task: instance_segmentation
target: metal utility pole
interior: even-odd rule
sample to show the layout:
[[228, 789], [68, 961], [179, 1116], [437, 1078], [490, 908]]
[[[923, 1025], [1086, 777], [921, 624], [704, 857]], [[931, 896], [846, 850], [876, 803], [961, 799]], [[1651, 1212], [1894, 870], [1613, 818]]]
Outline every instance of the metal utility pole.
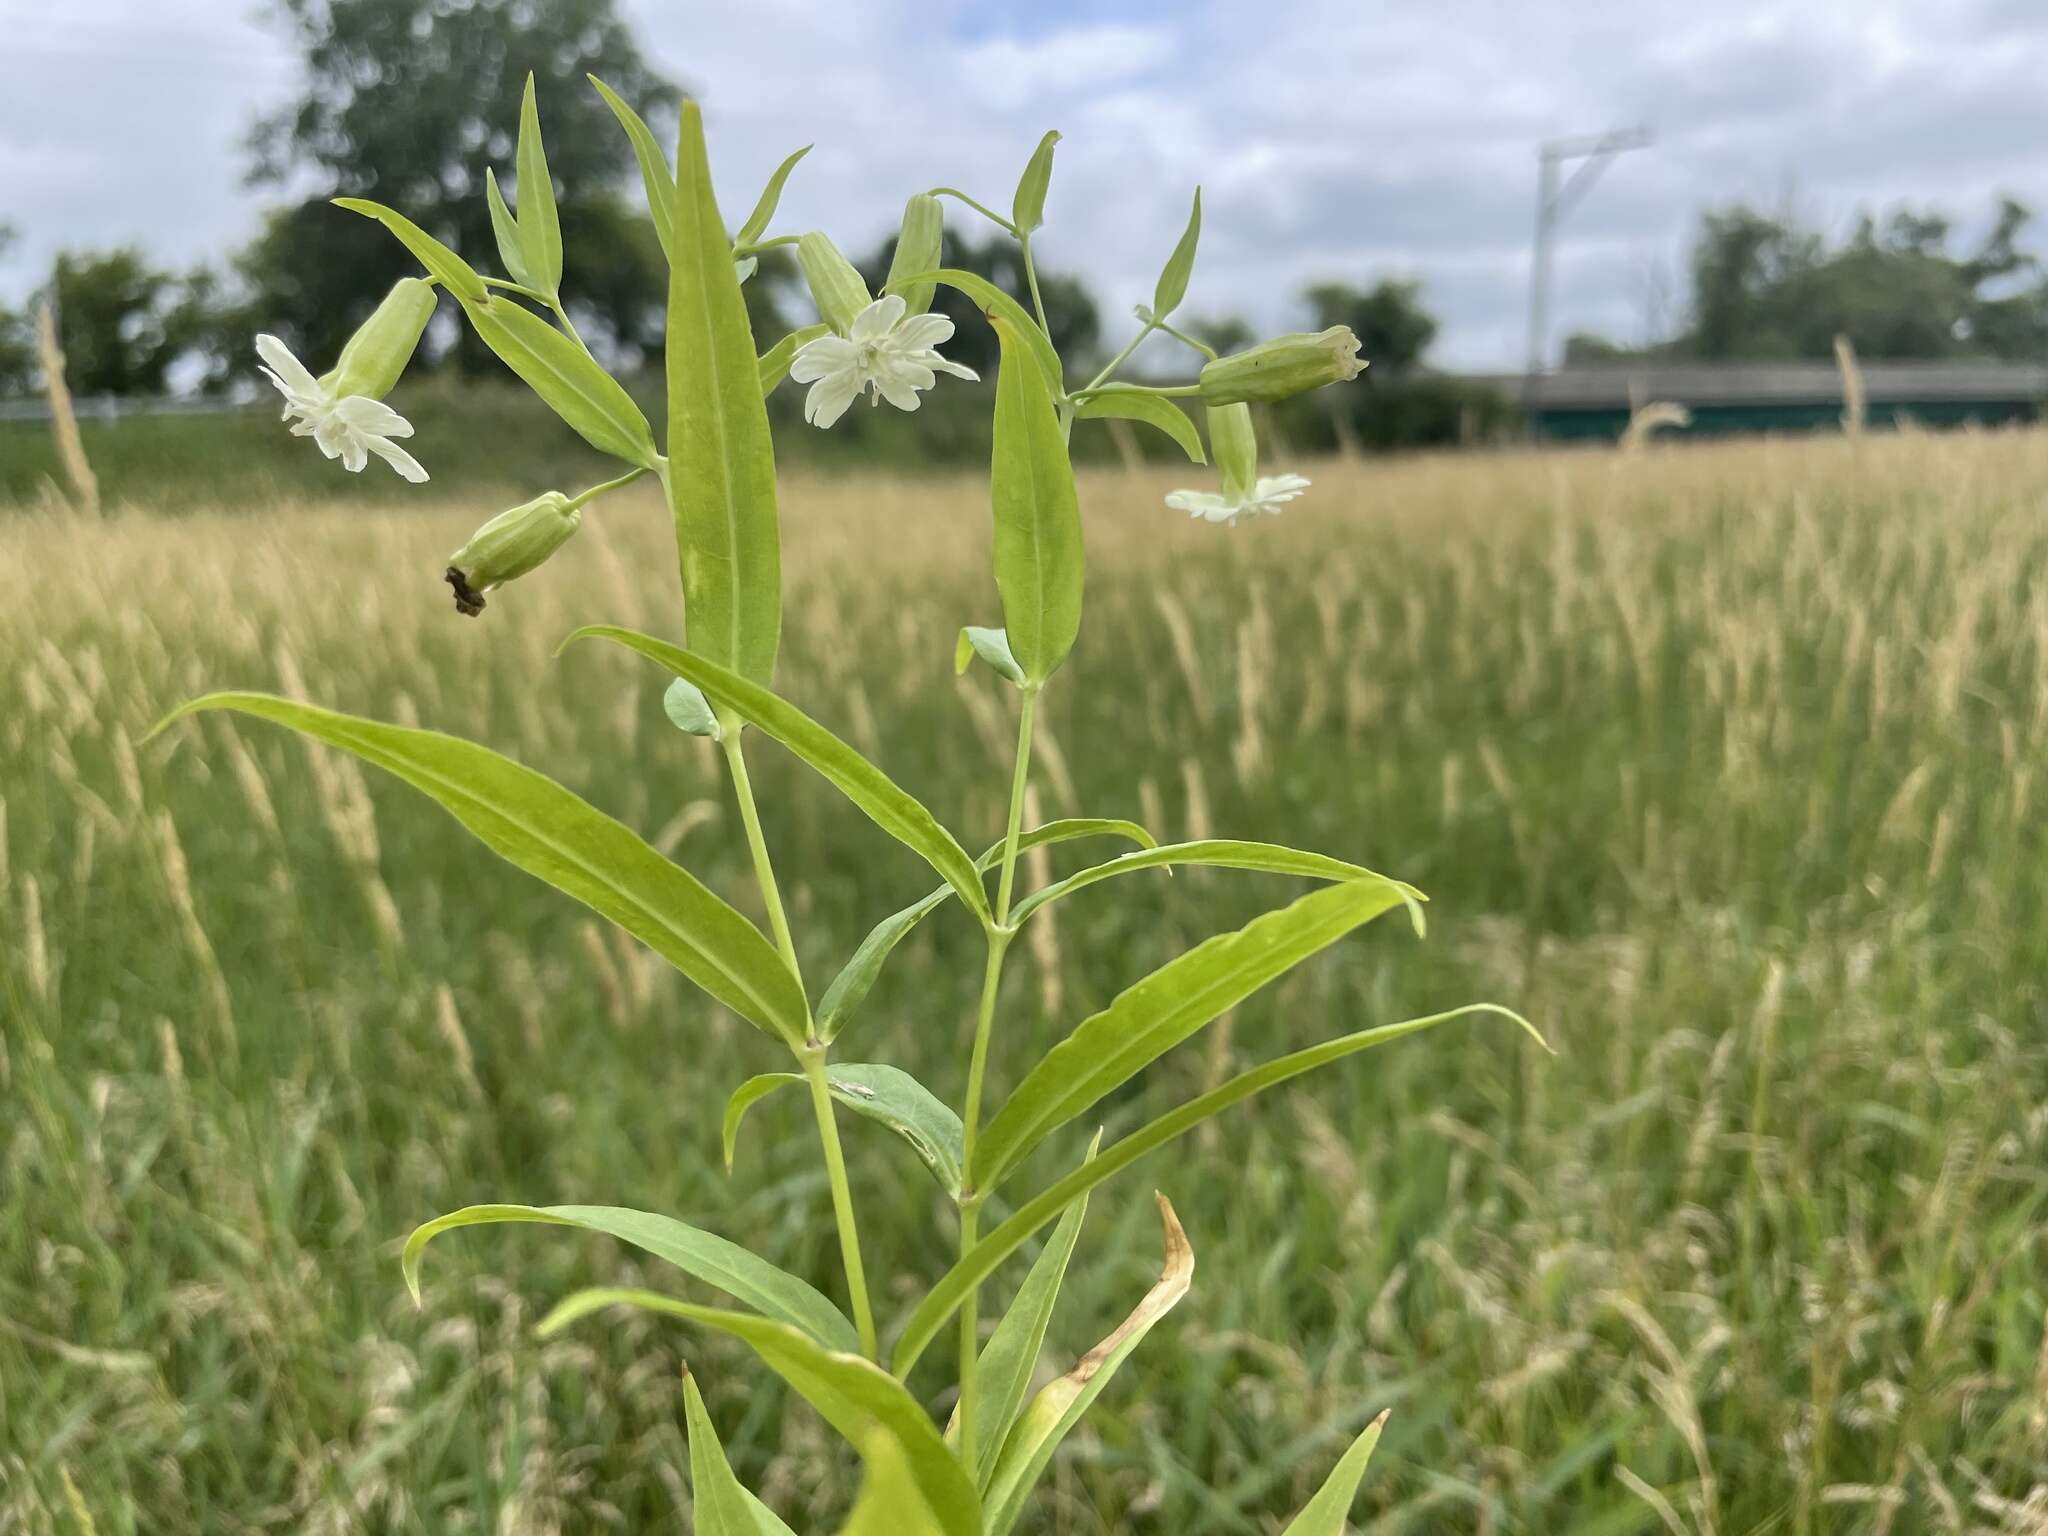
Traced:
[[[1651, 144], [1648, 128], [1615, 129], [1605, 134], [1547, 141], [1539, 146], [1539, 180], [1532, 259], [1527, 364], [1528, 389], [1531, 394], [1546, 364], [1553, 243], [1557, 224], [1590, 189], [1614, 155]], [[1560, 167], [1571, 161], [1584, 162], [1559, 186]]]

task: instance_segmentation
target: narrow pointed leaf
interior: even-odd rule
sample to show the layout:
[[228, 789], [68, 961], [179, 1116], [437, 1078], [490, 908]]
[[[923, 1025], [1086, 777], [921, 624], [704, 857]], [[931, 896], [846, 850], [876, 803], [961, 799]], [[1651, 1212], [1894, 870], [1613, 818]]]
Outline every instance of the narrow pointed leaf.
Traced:
[[424, 1248], [441, 1233], [471, 1226], [513, 1223], [530, 1223], [571, 1227], [615, 1237], [659, 1258], [767, 1316], [794, 1325], [830, 1349], [856, 1350], [857, 1332], [840, 1311], [817, 1289], [729, 1240], [667, 1216], [620, 1207], [573, 1205], [539, 1207], [515, 1204], [485, 1204], [463, 1208], [422, 1224], [407, 1238], [401, 1261], [405, 1282], [416, 1303], [421, 1297], [419, 1274]]
[[692, 649], [687, 651], [648, 636], [613, 626], [588, 626], [573, 632], [563, 644], [592, 637], [611, 640], [643, 655], [700, 687], [713, 703], [761, 729], [816, 769], [876, 824], [925, 858], [979, 916], [988, 914], [986, 891], [965, 852], [924, 806], [843, 741], [772, 691]]
[[668, 489], [677, 531], [691, 649], [757, 683], [771, 681], [779, 643], [781, 595], [774, 458], [754, 344], [729, 241], [714, 195], [699, 105], [686, 100], [681, 115], [667, 332], [667, 374], [670, 408]]
[[1002, 601], [1009, 647], [1030, 685], [1044, 682], [1066, 659], [1078, 632], [1083, 601], [1084, 561], [1078, 500], [1064, 433], [1044, 378], [1029, 360], [1022, 335], [1011, 322], [999, 316], [993, 320], [1002, 355], [997, 384], [991, 475], [995, 574]]
[[1384, 1410], [1367, 1426], [1340, 1460], [1320, 1490], [1286, 1528], [1281, 1536], [1344, 1536], [1348, 1515], [1388, 1417]]
[[841, 1527], [840, 1536], [944, 1536], [944, 1530], [916, 1483], [904, 1453], [886, 1436], [871, 1436], [863, 1451], [866, 1470], [860, 1494], [846, 1523]]
[[1061, 137], [1059, 131], [1051, 130], [1044, 134], [1033, 152], [1013, 197], [1013, 222], [1019, 234], [1029, 234], [1043, 223], [1043, 213], [1051, 175], [1055, 148]]
[[740, 1339], [856, 1447], [868, 1447], [876, 1433], [887, 1434], [902, 1452], [911, 1477], [946, 1536], [982, 1536], [980, 1504], [974, 1485], [920, 1404], [889, 1374], [854, 1353], [827, 1350], [805, 1333], [789, 1325], [742, 1313], [694, 1305], [652, 1291], [596, 1288], [567, 1296], [543, 1321], [539, 1330], [544, 1337], [595, 1311], [614, 1305], [627, 1305], [675, 1317]]
[[506, 273], [512, 280], [523, 285], [534, 286], [528, 269], [519, 226], [503, 196], [493, 170], [486, 168], [486, 194], [495, 242]]
[[955, 659], [956, 675], [964, 673], [974, 657], [978, 655], [994, 670], [1005, 679], [1020, 685], [1024, 682], [1024, 673], [1011, 651], [1005, 630], [978, 626], [962, 627], [956, 646]]
[[[986, 1496], [1001, 1449], [1029, 1390], [1058, 1295], [1085, 1217], [1088, 1200], [1085, 1194], [1066, 1210], [977, 1360], [977, 1379], [983, 1429], [977, 1448], [976, 1484]], [[957, 1407], [946, 1438], [957, 1446]], [[1100, 1131], [1086, 1153], [1091, 1161], [1100, 1148]]]
[[1408, 907], [1417, 935], [1422, 934], [1421, 893], [1402, 882], [1391, 880], [1361, 866], [1308, 851], [1259, 842], [1223, 839], [1213, 839], [1137, 850], [1079, 872], [1024, 896], [1011, 914], [1017, 923], [1044, 905], [1100, 881], [1148, 869], [1184, 865], [1221, 867], [1338, 882], [1358, 880], [1380, 882], [1390, 887], [1396, 901]]
[[540, 131], [534, 75], [529, 72], [523, 93], [516, 153], [519, 206], [518, 224], [533, 286], [552, 295], [558, 291], [563, 273], [563, 248], [558, 209]]
[[[957, 1115], [908, 1074], [884, 1064], [834, 1063], [827, 1067], [827, 1085], [834, 1099], [859, 1115], [886, 1126], [904, 1140], [950, 1196], [958, 1196], [961, 1181], [963, 1128]], [[744, 1117], [753, 1104], [782, 1088], [804, 1082], [798, 1073], [769, 1073], [746, 1080], [730, 1096], [723, 1119], [722, 1138], [726, 1171], [733, 1167], [737, 1136]]]
[[647, 420], [629, 394], [596, 361], [581, 344], [509, 298], [495, 297], [476, 302], [464, 301], [463, 308], [477, 334], [501, 360], [594, 448], [644, 468], [655, 468], [659, 459]]
[[1149, 425], [1172, 439], [1195, 464], [1206, 464], [1207, 460], [1199, 432], [1190, 417], [1171, 400], [1127, 388], [1106, 387], [1100, 392], [1088, 395], [1075, 409], [1075, 416], [1085, 419], [1123, 418]]
[[816, 1026], [821, 1039], [830, 1042], [862, 1004], [893, 949], [931, 911], [955, 893], [950, 885], [943, 885], [924, 898], [882, 920], [871, 931], [828, 986], [816, 1009]]
[[761, 392], [765, 397], [787, 376], [796, 354], [807, 343], [829, 333], [830, 326], [820, 323], [789, 333], [758, 358], [757, 362]]
[[973, 1286], [978, 1286], [1034, 1232], [1057, 1216], [1077, 1197], [1208, 1119], [1283, 1082], [1343, 1058], [1471, 1014], [1488, 1013], [1512, 1020], [1548, 1051], [1536, 1029], [1512, 1010], [1491, 1003], [1479, 1003], [1353, 1033], [1276, 1059], [1248, 1071], [1182, 1105], [1108, 1147], [1094, 1161], [1057, 1180], [981, 1238], [970, 1255], [947, 1272], [912, 1312], [891, 1359], [897, 1376], [906, 1375]]
[[[1019, 850], [1081, 839], [1108, 836], [1124, 838], [1137, 843], [1144, 848], [1158, 847], [1156, 840], [1142, 825], [1122, 818], [1062, 818], [1022, 832], [1019, 839]], [[976, 862], [976, 867], [985, 870], [993, 866], [1001, 856], [1004, 844], [998, 840]]]
[[741, 245], [753, 243], [762, 237], [774, 215], [787, 180], [796, 166], [810, 151], [813, 146], [806, 145], [793, 152], [783, 160], [771, 176], [754, 208], [738, 232], [736, 243]]
[[954, 288], [975, 303], [988, 318], [1000, 317], [1012, 323], [1044, 375], [1048, 390], [1056, 395], [1064, 392], [1062, 363], [1049, 338], [1038, 327], [1029, 312], [1011, 295], [981, 275], [958, 269], [938, 269], [891, 280], [884, 291], [908, 293], [924, 283], [938, 283]]
[[381, 222], [413, 254], [430, 275], [440, 280], [452, 295], [463, 301], [480, 301], [488, 295], [480, 277], [458, 254], [400, 213], [374, 201], [354, 198], [336, 198], [335, 205]]
[[734, 1474], [713, 1427], [694, 1377], [685, 1367], [684, 1378], [686, 1422], [689, 1448], [693, 1527], [696, 1536], [759, 1536], [763, 1529], [756, 1516], [747, 1492]]
[[1236, 932], [1214, 936], [1150, 974], [1079, 1025], [1035, 1064], [987, 1126], [976, 1146], [971, 1178], [976, 1191], [991, 1191], [1045, 1137], [1260, 988], [1399, 902], [1393, 883], [1375, 877], [1328, 887], [1261, 916]]
[[428, 794], [501, 856], [615, 922], [736, 1013], [796, 1047], [806, 1038], [807, 1015], [801, 986], [775, 949], [746, 918], [632, 832], [547, 777], [474, 743], [438, 733], [365, 720], [282, 698], [252, 693], [218, 693], [182, 705], [163, 724], [195, 711], [224, 709], [285, 725], [383, 768]]
[[1164, 321], [1185, 297], [1196, 255], [1201, 227], [1201, 191], [1197, 186], [1188, 223], [1162, 271], [1155, 288], [1155, 296], [1152, 308], [1155, 318]]
[[1160, 1278], [1121, 1325], [1086, 1354], [1073, 1369], [1036, 1395], [1007, 1436], [987, 1490], [986, 1536], [1005, 1536], [1020, 1516], [1032, 1490], [1061, 1441], [1082, 1418], [1123, 1363], [1154, 1325], [1185, 1296], [1193, 1278], [1194, 1253], [1165, 1195], [1155, 1195], [1165, 1231], [1165, 1260]]
[[640, 170], [654, 228], [665, 257], [672, 256], [673, 207], [676, 187], [675, 176], [651, 130], [637, 112], [596, 76], [588, 75], [589, 79], [616, 116], [631, 142]]

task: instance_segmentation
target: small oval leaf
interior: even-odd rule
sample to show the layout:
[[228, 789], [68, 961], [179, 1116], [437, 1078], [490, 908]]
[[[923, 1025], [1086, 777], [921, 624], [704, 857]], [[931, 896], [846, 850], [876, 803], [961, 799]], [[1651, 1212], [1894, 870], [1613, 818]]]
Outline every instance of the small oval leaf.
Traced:
[[1048, 130], [1035, 148], [1013, 197], [1013, 224], [1020, 234], [1027, 235], [1043, 223], [1044, 206], [1049, 186], [1055, 148], [1061, 137], [1057, 130]]
[[1003, 629], [978, 626], [962, 627], [956, 646], [955, 659], [956, 675], [964, 673], [973, 658], [977, 655], [1001, 676], [1020, 686], [1024, 681], [1024, 674], [1009, 646], [1007, 634]]
[[675, 678], [664, 692], [664, 713], [677, 728], [687, 734], [717, 741], [723, 738], [723, 729], [707, 698], [699, 688], [682, 678]]
[[1194, 263], [1201, 229], [1201, 189], [1197, 187], [1194, 194], [1192, 209], [1186, 226], [1158, 279], [1152, 309], [1155, 320], [1165, 320], [1184, 299]]

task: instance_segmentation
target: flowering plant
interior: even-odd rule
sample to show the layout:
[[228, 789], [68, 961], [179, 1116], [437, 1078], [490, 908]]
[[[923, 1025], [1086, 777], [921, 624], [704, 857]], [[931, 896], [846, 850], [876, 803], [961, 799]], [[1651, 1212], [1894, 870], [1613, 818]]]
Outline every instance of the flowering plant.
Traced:
[[[1200, 235], [1200, 195], [1131, 342], [1086, 384], [1071, 388], [1044, 321], [1032, 258], [1058, 137], [1048, 133], [1032, 155], [1006, 217], [948, 187], [911, 198], [884, 294], [875, 297], [824, 234], [768, 235], [793, 154], [734, 233], [718, 210], [698, 108], [686, 104], [672, 166], [639, 116], [600, 84], [635, 147], [669, 273], [665, 452], [640, 409], [583, 344], [563, 303], [560, 230], [530, 81], [517, 145], [516, 214], [490, 175], [486, 185], [504, 276], [488, 276], [397, 211], [366, 201], [342, 204], [388, 226], [426, 272], [400, 284], [322, 379], [270, 337], [259, 342], [295, 427], [353, 470], [377, 453], [411, 480], [426, 473], [392, 441], [412, 428], [384, 404], [444, 292], [487, 345], [593, 446], [623, 462], [620, 477], [572, 496], [551, 490], [488, 521], [448, 563], [458, 609], [480, 614], [491, 591], [536, 569], [573, 536], [589, 503], [642, 475], [657, 477], [674, 515], [687, 645], [604, 625], [571, 634], [623, 646], [672, 674], [665, 705], [674, 724], [721, 747], [751, 851], [767, 932], [637, 835], [553, 780], [472, 742], [255, 693], [213, 693], [176, 712], [224, 709], [282, 724], [371, 761], [428, 794], [500, 855], [616, 923], [788, 1053], [795, 1070], [763, 1072], [733, 1089], [722, 1124], [728, 1166], [750, 1107], [789, 1086], [808, 1094], [837, 1228], [845, 1305], [728, 1239], [674, 1217], [617, 1207], [477, 1204], [424, 1223], [404, 1245], [403, 1275], [417, 1297], [422, 1250], [443, 1231], [485, 1223], [544, 1223], [604, 1232], [669, 1263], [733, 1303], [715, 1307], [656, 1290], [592, 1289], [563, 1298], [540, 1326], [548, 1334], [614, 1306], [647, 1309], [740, 1339], [859, 1449], [867, 1479], [846, 1531], [999, 1536], [1013, 1527], [1056, 1448], [1191, 1281], [1194, 1252], [1163, 1194], [1163, 1273], [1122, 1324], [1050, 1386], [1029, 1390], [1093, 1188], [1223, 1110], [1310, 1071], [1469, 1013], [1516, 1014], [1484, 1003], [1350, 1032], [1256, 1066], [1111, 1143], [1070, 1149], [1070, 1170], [1032, 1193], [1012, 1187], [1028, 1158], [1148, 1066], [1254, 992], [1374, 918], [1399, 910], [1422, 932], [1422, 894], [1354, 862], [1262, 842], [1217, 838], [1163, 846], [1135, 822], [1106, 816], [1024, 825], [1037, 701], [1075, 645], [1084, 603], [1081, 511], [1067, 446], [1075, 421], [1120, 416], [1159, 429], [1199, 464], [1215, 453], [1222, 493], [1176, 492], [1170, 503], [1213, 522], [1276, 509], [1307, 482], [1259, 476], [1249, 404], [1354, 377], [1360, 366], [1349, 332], [1286, 337], [1220, 360], [1170, 322], [1187, 289]], [[772, 688], [782, 613], [775, 463], [764, 397], [786, 377], [810, 386], [806, 419], [829, 427], [864, 393], [910, 411], [941, 372], [975, 377], [940, 353], [952, 323], [927, 312], [941, 283], [979, 305], [999, 340], [990, 485], [1001, 627], [965, 626], [955, 665], [980, 659], [1016, 689], [1018, 733], [1006, 826], [978, 858], [885, 772]], [[1289, 876], [1316, 888], [1165, 963], [1051, 1046], [984, 1114], [1004, 957], [1035, 913], [1090, 886], [1183, 864]], [[941, 883], [873, 928], [820, 993], [804, 977], [746, 768], [746, 730], [790, 749], [881, 829], [926, 859]], [[835, 1049], [898, 943], [933, 910], [957, 901], [985, 937], [982, 988], [957, 1108], [899, 1066], [835, 1060]], [[842, 1110], [888, 1127], [936, 1181], [957, 1217], [958, 1259], [891, 1328], [885, 1355], [838, 1129]], [[697, 1529], [704, 1536], [755, 1536], [789, 1529], [734, 1478], [694, 1381], [684, 1380]], [[821, 321], [758, 350], [740, 290], [760, 250], [794, 244]], [[1018, 240], [1032, 305], [939, 260], [943, 199], [957, 200]], [[1337, 1536], [1385, 1416], [1368, 1426], [1289, 1530], [1297, 1536]], [[1198, 383], [1167, 388], [1119, 381], [1116, 374], [1152, 332], [1178, 337], [1208, 356]], [[1124, 841], [1131, 850], [1031, 891], [1017, 890], [1022, 850], [1083, 839]], [[949, 1325], [957, 1336], [949, 1423], [933, 1418], [913, 1372]], [[1046, 1227], [1053, 1228], [991, 1331], [982, 1330], [981, 1292], [998, 1270]], [[1174, 401], [1175, 395], [1205, 400], [1208, 439]]]

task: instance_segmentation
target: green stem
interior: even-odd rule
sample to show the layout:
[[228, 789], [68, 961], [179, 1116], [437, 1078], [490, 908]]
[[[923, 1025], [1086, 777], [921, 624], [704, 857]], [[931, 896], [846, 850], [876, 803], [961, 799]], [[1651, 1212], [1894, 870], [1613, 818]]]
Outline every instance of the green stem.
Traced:
[[735, 248], [735, 257], [743, 258], [773, 248], [785, 246], [794, 246], [800, 242], [801, 236], [785, 235], [742, 244]]
[[1048, 341], [1052, 339], [1036, 273], [1030, 234], [1021, 232], [1017, 235], [1021, 248], [1023, 265], [1039, 328], [1046, 334]]
[[636, 467], [625, 474], [587, 489], [571, 499], [569, 504], [571, 510], [579, 509], [596, 499], [615, 490], [623, 488], [649, 472], [648, 468]]
[[744, 759], [739, 721], [724, 721], [723, 746], [733, 780], [745, 831], [753, 859], [757, 881], [777, 946], [801, 986], [801, 973], [788, 923], [762, 830]]
[[[1017, 744], [995, 916], [988, 930], [988, 953], [971, 1056], [963, 1128], [962, 1161], [970, 1186], [989, 1048], [1003, 964], [1012, 935], [1007, 927], [1031, 756], [1038, 686], [1028, 685], [1023, 689]], [[960, 1312], [959, 1409], [959, 1448], [963, 1465], [975, 1466], [976, 1398], [978, 1355], [978, 1285], [963, 1299]], [[970, 1187], [961, 1193], [960, 1253], [963, 1261], [972, 1253], [976, 1241], [981, 1194]]]
[[1153, 322], [1161, 331], [1204, 355], [1210, 361], [1216, 361], [1219, 354], [1215, 348], [1161, 320]]
[[1149, 335], [1157, 328], [1158, 322], [1149, 320], [1144, 326], [1116, 356], [1085, 386], [1083, 391], [1094, 389], [1108, 382]]
[[558, 295], [550, 295], [547, 300], [549, 306], [559, 321], [566, 334], [578, 344], [587, 354], [589, 350], [569, 316]]
[[1116, 392], [1141, 394], [1163, 398], [1190, 397], [1201, 394], [1201, 386], [1197, 383], [1175, 386], [1145, 386], [1125, 383], [1114, 385], [1090, 385], [1073, 393], [1068, 400], [1076, 403], [1092, 395], [1110, 392], [1113, 388]]
[[936, 197], [950, 196], [986, 218], [1014, 236], [1018, 233], [1012, 221], [998, 214], [958, 189], [943, 186], [930, 189], [929, 195]]
[[846, 1280], [863, 1354], [870, 1359], [878, 1359], [878, 1339], [869, 1298], [850, 1191], [825, 1069], [826, 1047], [817, 1044], [798, 1053], [808, 1085], [827, 1165]]

